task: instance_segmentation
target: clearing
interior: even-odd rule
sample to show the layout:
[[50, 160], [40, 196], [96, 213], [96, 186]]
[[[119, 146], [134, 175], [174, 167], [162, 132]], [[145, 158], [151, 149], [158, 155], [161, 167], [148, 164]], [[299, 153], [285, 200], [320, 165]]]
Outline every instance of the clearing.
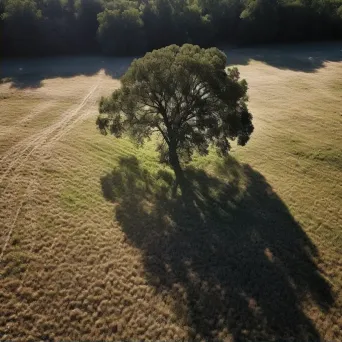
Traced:
[[254, 116], [255, 132], [246, 147], [234, 148], [229, 159], [221, 160], [214, 154], [195, 158], [185, 172], [194, 189], [193, 201], [186, 203], [171, 196], [172, 171], [158, 162], [152, 141], [139, 151], [128, 141], [103, 136], [96, 130], [97, 100], [120, 85], [118, 78], [132, 61], [128, 58], [74, 57], [3, 61], [1, 69], [0, 102], [0, 340], [26, 341], [31, 340], [143, 340], [218, 339], [228, 341], [261, 340], [342, 341], [342, 132], [342, 45], [329, 43], [226, 51], [230, 64], [236, 65], [249, 84], [250, 108]]

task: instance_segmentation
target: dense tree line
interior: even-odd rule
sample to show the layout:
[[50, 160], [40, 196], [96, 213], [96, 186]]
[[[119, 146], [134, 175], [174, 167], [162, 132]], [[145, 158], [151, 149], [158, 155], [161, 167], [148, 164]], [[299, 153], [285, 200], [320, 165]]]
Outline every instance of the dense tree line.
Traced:
[[222, 43], [240, 44], [335, 39], [342, 39], [342, 0], [0, 0], [0, 10], [1, 16], [0, 25], [1, 53], [9, 55], [32, 55], [103, 52], [108, 54], [119, 55], [135, 54], [173, 44], [191, 43], [206, 46]]

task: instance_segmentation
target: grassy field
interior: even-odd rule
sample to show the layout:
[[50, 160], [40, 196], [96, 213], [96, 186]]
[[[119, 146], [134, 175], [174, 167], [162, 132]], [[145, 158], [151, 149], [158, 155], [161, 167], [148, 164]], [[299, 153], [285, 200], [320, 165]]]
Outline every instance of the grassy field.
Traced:
[[117, 79], [125, 70], [132, 60], [88, 57], [3, 61], [1, 66], [0, 113], [0, 340], [26, 341], [47, 340], [147, 340], [214, 339], [229, 341], [265, 340], [270, 341], [342, 341], [342, 55], [341, 44], [312, 45], [233, 50], [227, 52], [230, 64], [238, 65], [242, 75], [249, 82], [250, 108], [254, 116], [255, 132], [247, 147], [234, 148], [229, 158], [221, 160], [215, 154], [195, 158], [185, 171], [193, 190], [185, 201], [171, 196], [172, 170], [158, 164], [153, 142], [138, 150], [129, 141], [101, 136], [95, 126], [98, 99], [121, 85]]

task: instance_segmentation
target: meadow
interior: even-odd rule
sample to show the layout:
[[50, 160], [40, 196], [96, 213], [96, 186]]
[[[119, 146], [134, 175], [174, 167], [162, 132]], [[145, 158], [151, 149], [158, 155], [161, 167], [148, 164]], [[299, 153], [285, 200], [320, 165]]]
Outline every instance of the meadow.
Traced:
[[236, 65], [249, 85], [249, 107], [254, 116], [255, 131], [246, 147], [234, 147], [229, 157], [222, 159], [212, 153], [205, 157], [195, 156], [184, 172], [192, 190], [185, 196], [172, 196], [173, 173], [167, 166], [159, 164], [153, 139], [139, 149], [128, 140], [101, 135], [95, 125], [99, 99], [121, 85], [119, 79], [131, 62], [130, 58], [82, 57], [5, 60], [1, 62], [0, 111], [0, 340], [25, 341], [48, 340], [166, 340], [279, 341], [342, 341], [342, 44], [327, 43], [236, 49], [226, 49], [229, 65]]

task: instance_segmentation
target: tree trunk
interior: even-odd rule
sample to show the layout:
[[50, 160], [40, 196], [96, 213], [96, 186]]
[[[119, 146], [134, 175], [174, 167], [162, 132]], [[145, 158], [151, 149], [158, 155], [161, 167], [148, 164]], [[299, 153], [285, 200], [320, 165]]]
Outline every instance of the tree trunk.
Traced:
[[176, 148], [170, 144], [169, 149], [169, 160], [175, 174], [176, 179], [176, 183], [174, 188], [173, 191], [173, 196], [177, 195], [176, 194], [178, 185], [182, 188], [185, 182], [184, 181], [184, 174], [180, 164]]

